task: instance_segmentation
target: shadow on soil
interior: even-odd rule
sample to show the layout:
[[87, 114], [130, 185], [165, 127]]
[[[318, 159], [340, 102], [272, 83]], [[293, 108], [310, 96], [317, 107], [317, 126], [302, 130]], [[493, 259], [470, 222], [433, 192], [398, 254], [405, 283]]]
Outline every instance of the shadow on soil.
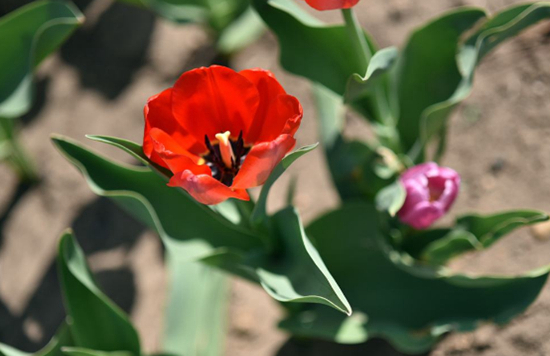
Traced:
[[[105, 11], [90, 15], [84, 25], [75, 32], [61, 48], [61, 57], [67, 63], [75, 67], [78, 71], [81, 85], [86, 88], [91, 88], [101, 93], [108, 99], [113, 100], [117, 98], [132, 81], [134, 74], [145, 62], [155, 22], [155, 16], [150, 12], [136, 7], [114, 2]], [[91, 6], [91, 1], [87, 0], [74, 1], [79, 8], [87, 13]], [[92, 17], [97, 14], [97, 18]]]
[[[32, 294], [23, 312], [15, 316], [1, 300], [0, 303], [0, 341], [23, 351], [32, 352], [36, 351], [45, 345], [55, 333], [65, 317], [65, 313], [57, 270], [57, 262], [53, 260], [45, 272], [40, 282]], [[121, 248], [128, 251], [134, 246], [145, 227], [133, 219], [112, 202], [104, 198], [99, 198], [84, 207], [78, 214], [72, 225], [79, 243], [87, 256], [98, 252]], [[94, 274], [96, 280], [102, 291], [106, 294], [120, 307], [129, 314], [134, 306], [136, 290], [134, 274], [128, 267], [122, 266], [119, 268], [102, 270]]]

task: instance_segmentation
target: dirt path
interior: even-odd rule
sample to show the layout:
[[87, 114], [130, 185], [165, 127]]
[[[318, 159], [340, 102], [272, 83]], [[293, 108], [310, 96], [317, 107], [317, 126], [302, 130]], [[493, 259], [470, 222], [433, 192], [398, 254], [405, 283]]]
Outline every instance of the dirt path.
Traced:
[[[165, 281], [160, 243], [157, 238], [111, 203], [92, 194], [80, 176], [53, 148], [48, 137], [54, 131], [85, 142], [84, 134], [105, 134], [140, 141], [142, 129], [142, 108], [148, 97], [171, 85], [181, 72], [211, 62], [215, 54], [202, 30], [194, 26], [178, 27], [162, 21], [143, 11], [115, 4], [93, 23], [89, 23], [64, 46], [61, 52], [43, 65], [38, 76], [39, 100], [36, 109], [24, 119], [22, 138], [36, 160], [44, 178], [40, 186], [24, 190], [6, 167], [0, 166], [0, 273], [0, 340], [29, 351], [35, 350], [49, 338], [64, 315], [53, 261], [58, 236], [63, 229], [72, 225], [87, 254], [102, 286], [117, 303], [130, 312], [143, 338], [145, 351], [158, 349]], [[483, 212], [515, 208], [536, 208], [550, 212], [550, 61], [550, 28], [547, 24], [538, 27], [505, 45], [486, 59], [477, 76], [474, 94], [453, 118], [448, 153], [444, 163], [462, 173], [464, 189], [452, 214], [473, 210]], [[397, 355], [385, 343], [377, 340], [360, 347], [337, 347], [320, 343], [310, 350], [300, 343], [286, 342], [287, 336], [274, 328], [280, 312], [264, 291], [236, 280], [233, 284], [227, 356], [290, 355], [335, 355], [347, 351], [351, 355]], [[539, 300], [523, 315], [501, 330], [487, 325], [474, 333], [447, 337], [430, 355], [464, 355], [527, 356], [550, 355], [550, 288], [545, 288]], [[400, 45], [409, 31], [440, 11], [461, 5], [479, 5], [495, 10], [520, 1], [400, 0], [363, 0], [358, 7], [360, 18], [382, 46]], [[488, 272], [512, 273], [550, 263], [550, 242], [533, 239], [527, 229], [504, 239], [487, 252], [465, 257], [453, 264], [455, 268], [473, 273]], [[299, 145], [317, 141], [315, 116], [307, 82], [282, 72], [276, 61], [274, 37], [266, 35], [261, 41], [239, 54], [234, 61], [235, 68], [262, 67], [272, 70], [289, 92], [298, 97], [304, 106], [305, 118], [299, 134]], [[295, 165], [276, 187], [283, 192], [291, 174], [299, 175], [298, 206], [307, 221], [337, 204], [320, 150]], [[129, 160], [122, 152], [97, 144], [88, 144], [116, 159]], [[339, 21], [338, 12], [322, 15], [326, 20]], [[273, 209], [281, 205], [282, 201], [273, 201]]]

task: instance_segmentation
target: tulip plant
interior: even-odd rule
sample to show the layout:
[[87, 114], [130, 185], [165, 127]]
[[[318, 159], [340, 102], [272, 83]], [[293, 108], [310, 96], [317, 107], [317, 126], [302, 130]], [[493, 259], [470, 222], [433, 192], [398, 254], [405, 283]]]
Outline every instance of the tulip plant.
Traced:
[[[92, 140], [118, 147], [137, 160], [133, 166], [116, 162], [66, 137], [53, 136], [54, 145], [82, 173], [93, 192], [110, 198], [157, 232], [166, 247], [170, 281], [163, 353], [180, 355], [218, 355], [224, 283], [217, 271], [236, 275], [260, 286], [286, 309], [280, 326], [295, 336], [352, 344], [382, 336], [401, 351], [413, 354], [428, 351], [445, 333], [472, 330], [481, 322], [506, 323], [532, 304], [547, 280], [550, 266], [516, 276], [471, 276], [454, 272], [445, 267], [448, 261], [464, 253], [486, 249], [512, 230], [549, 219], [545, 212], [522, 210], [458, 216], [453, 224], [433, 225], [450, 210], [460, 191], [460, 173], [439, 163], [445, 151], [448, 117], [471, 90], [477, 65], [497, 45], [550, 15], [549, 3], [536, 3], [514, 6], [491, 17], [481, 9], [471, 7], [455, 9], [414, 30], [403, 49], [379, 49], [373, 39], [359, 24], [352, 8], [358, 0], [308, 0], [303, 4], [290, 0], [252, 0], [253, 7], [279, 40], [281, 66], [289, 72], [310, 79], [317, 106], [321, 143], [341, 205], [305, 226], [290, 197], [287, 207], [270, 215], [266, 208], [271, 187], [293, 162], [315, 148], [316, 144], [293, 150], [303, 114], [300, 102], [283, 88], [271, 72], [261, 69], [237, 71], [221, 66], [201, 67], [182, 74], [172, 87], [152, 96], [144, 105], [144, 135], [142, 144], [108, 136], [88, 136]], [[44, 354], [60, 351], [72, 355], [140, 354], [138, 336], [125, 317], [94, 285], [83, 255], [69, 234], [62, 238], [59, 259], [68, 315], [67, 330]], [[345, 109], [356, 111], [374, 129], [374, 141], [351, 140], [344, 133]], [[326, 25], [299, 7], [307, 3], [318, 10], [341, 9], [344, 25]], [[247, 189], [262, 186], [257, 199], [251, 199]], [[0, 352], [6, 356], [17, 355], [3, 345]]]
[[119, 0], [119, 1], [150, 10], [164, 18], [178, 24], [196, 23], [203, 25], [214, 41], [219, 54], [226, 57], [242, 49], [259, 38], [266, 29], [258, 15], [250, 5], [249, 0]]
[[64, 41], [82, 22], [82, 16], [78, 9], [69, 3], [50, 1], [37, 1], [0, 18], [0, 44], [2, 52], [0, 59], [0, 160], [5, 160], [11, 164], [23, 181], [32, 182], [38, 178], [38, 174], [32, 162], [21, 145], [17, 136], [16, 119], [24, 115], [30, 110], [33, 99], [33, 71], [47, 56], [61, 45]]

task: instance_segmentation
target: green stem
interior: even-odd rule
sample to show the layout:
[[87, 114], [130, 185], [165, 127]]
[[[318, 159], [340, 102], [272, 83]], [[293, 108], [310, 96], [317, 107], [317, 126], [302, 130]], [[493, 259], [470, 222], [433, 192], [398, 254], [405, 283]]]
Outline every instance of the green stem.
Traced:
[[[342, 13], [356, 53], [361, 64], [362, 75], [366, 74], [368, 66], [373, 54], [366, 38], [364, 31], [359, 22], [353, 8], [348, 9], [342, 9]], [[395, 127], [396, 123], [391, 112], [389, 101], [382, 87], [377, 86], [374, 93], [374, 98], [373, 105], [377, 113], [378, 118], [384, 126], [392, 131], [388, 138], [384, 143], [394, 151], [400, 152], [400, 145], [397, 131]]]
[[12, 166], [19, 176], [20, 180], [30, 183], [38, 181], [38, 177], [39, 177], [34, 164], [20, 143], [17, 137], [15, 128], [14, 126], [15, 120], [13, 119], [0, 118], [0, 135], [2, 150], [2, 159], [4, 159]]
[[362, 67], [362, 72], [366, 72], [369, 63], [372, 56], [372, 53], [368, 44], [363, 30], [352, 7], [348, 9], [342, 9], [342, 13], [345, 21], [346, 27], [348, 29], [354, 48], [359, 59]]

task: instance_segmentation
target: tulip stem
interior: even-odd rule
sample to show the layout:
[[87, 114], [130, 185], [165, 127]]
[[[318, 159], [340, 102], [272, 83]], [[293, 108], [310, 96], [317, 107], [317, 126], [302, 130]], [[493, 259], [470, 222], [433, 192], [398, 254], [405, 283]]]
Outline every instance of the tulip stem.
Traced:
[[[363, 29], [358, 20], [353, 8], [342, 9], [342, 13], [356, 53], [361, 66], [361, 75], [365, 75], [369, 64], [373, 54], [366, 37]], [[373, 104], [378, 118], [386, 128], [386, 131], [390, 133], [385, 140], [385, 144], [393, 150], [399, 153], [400, 149], [399, 136], [395, 128], [396, 123], [391, 111], [389, 100], [385, 92], [381, 87], [377, 86], [374, 92]]]
[[352, 39], [352, 42], [357, 55], [360, 61], [361, 61], [362, 71], [366, 72], [369, 63], [372, 56], [372, 53], [362, 28], [352, 7], [348, 9], [342, 9], [342, 13], [345, 21], [346, 26]]
[[11, 165], [18, 174], [21, 180], [31, 183], [38, 181], [38, 174], [32, 161], [21, 145], [17, 137], [15, 127], [14, 128], [15, 119], [0, 118], [0, 159], [5, 160]]

